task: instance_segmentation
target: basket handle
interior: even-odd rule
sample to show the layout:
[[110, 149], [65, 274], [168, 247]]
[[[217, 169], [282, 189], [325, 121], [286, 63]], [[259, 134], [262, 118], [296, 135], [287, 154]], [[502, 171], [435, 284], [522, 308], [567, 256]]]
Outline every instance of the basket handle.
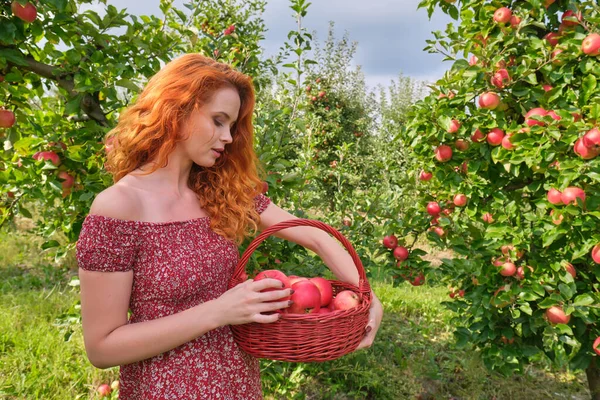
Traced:
[[368, 295], [370, 294], [371, 289], [367, 279], [363, 265], [357, 253], [349, 241], [337, 230], [321, 221], [297, 218], [281, 222], [273, 225], [262, 232], [250, 243], [237, 265], [230, 282], [230, 288], [238, 284], [243, 282], [241, 278], [242, 274], [245, 270], [246, 265], [252, 254], [263, 241], [275, 232], [288, 228], [299, 226], [311, 226], [320, 229], [333, 235], [346, 249], [349, 253], [359, 273], [359, 283], [358, 287], [359, 291]]

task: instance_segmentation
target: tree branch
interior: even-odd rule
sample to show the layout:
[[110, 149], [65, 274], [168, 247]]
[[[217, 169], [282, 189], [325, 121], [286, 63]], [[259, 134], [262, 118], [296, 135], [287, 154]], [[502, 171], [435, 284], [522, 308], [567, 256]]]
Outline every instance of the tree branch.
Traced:
[[[48, 79], [53, 80], [62, 88], [67, 91], [69, 95], [73, 97], [82, 94], [84, 94], [80, 104], [81, 109], [92, 119], [94, 120], [104, 127], [108, 127], [109, 123], [98, 101], [89, 93], [78, 93], [74, 88], [73, 75], [59, 76], [52, 71], [55, 67], [37, 61], [31, 56], [27, 55], [23, 55], [23, 60], [27, 65], [23, 66], [17, 65], [9, 62], [9, 68], [13, 66], [19, 68], [24, 69], [37, 74]], [[0, 46], [0, 49], [10, 47]]]

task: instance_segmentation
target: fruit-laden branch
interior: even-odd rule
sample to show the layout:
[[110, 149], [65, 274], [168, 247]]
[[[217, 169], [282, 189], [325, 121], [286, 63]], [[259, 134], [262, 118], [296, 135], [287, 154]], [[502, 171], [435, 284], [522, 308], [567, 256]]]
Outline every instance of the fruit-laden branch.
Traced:
[[[58, 75], [53, 72], [54, 67], [37, 61], [31, 56], [27, 55], [23, 55], [23, 59], [26, 64], [27, 65], [21, 66], [9, 62], [8, 67], [15, 67], [24, 69], [35, 73], [43, 77], [56, 81], [58, 85], [67, 91], [70, 96], [76, 96], [80, 93], [74, 90], [73, 75]], [[109, 123], [98, 101], [89, 93], [84, 93], [81, 102], [81, 108], [89, 117], [105, 127], [109, 127]], [[9, 47], [0, 46], [0, 49], [7, 48]]]

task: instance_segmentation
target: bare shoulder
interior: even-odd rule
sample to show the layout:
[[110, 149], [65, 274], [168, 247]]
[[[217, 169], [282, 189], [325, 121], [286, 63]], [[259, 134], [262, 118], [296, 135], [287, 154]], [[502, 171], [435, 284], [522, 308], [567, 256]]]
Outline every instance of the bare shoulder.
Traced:
[[90, 214], [98, 215], [117, 219], [128, 220], [138, 220], [140, 216], [141, 204], [138, 194], [133, 190], [125, 185], [120, 185], [118, 183], [107, 188], [103, 191], [96, 195], [90, 209]]

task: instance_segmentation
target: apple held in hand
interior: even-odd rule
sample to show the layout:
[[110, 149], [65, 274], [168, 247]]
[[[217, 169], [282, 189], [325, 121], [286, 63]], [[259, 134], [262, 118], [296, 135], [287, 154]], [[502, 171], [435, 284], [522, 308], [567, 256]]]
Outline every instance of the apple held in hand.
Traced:
[[334, 310], [347, 310], [356, 307], [360, 304], [360, 297], [355, 292], [348, 290], [344, 290], [337, 294], [332, 303]]
[[[268, 278], [279, 280], [283, 283], [284, 287], [280, 289], [272, 288], [268, 288], [261, 291], [262, 292], [266, 292], [291, 288], [292, 286], [288, 277], [282, 272], [278, 270], [265, 270], [256, 275], [253, 281], [257, 281]], [[290, 299], [289, 296], [273, 301], [285, 301]]]
[[321, 300], [320, 305], [321, 307], [325, 307], [330, 304], [333, 298], [333, 289], [331, 283], [327, 280], [321, 277], [316, 277], [314, 278], [310, 278], [308, 281], [313, 283], [318, 289], [320, 293]]
[[286, 312], [289, 314], [305, 314], [318, 313], [321, 307], [321, 294], [318, 287], [314, 283], [309, 280], [304, 281], [299, 281], [292, 285], [294, 292], [291, 297], [293, 304], [287, 308]]

